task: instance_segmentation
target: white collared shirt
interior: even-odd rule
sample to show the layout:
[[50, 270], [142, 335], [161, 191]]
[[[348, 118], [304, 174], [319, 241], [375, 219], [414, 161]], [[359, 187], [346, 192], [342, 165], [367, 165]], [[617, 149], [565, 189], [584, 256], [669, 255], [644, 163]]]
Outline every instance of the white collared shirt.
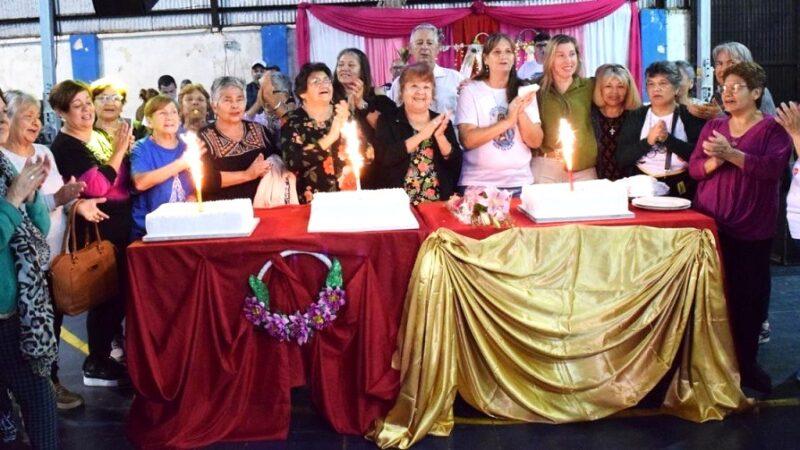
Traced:
[[[454, 114], [457, 108], [458, 88], [460, 84], [465, 78], [460, 72], [442, 67], [437, 64], [434, 67], [435, 86], [436, 94], [431, 104], [431, 109], [437, 113], [441, 113], [447, 110]], [[390, 89], [386, 94], [399, 105], [400, 90], [398, 77], [393, 81]]]

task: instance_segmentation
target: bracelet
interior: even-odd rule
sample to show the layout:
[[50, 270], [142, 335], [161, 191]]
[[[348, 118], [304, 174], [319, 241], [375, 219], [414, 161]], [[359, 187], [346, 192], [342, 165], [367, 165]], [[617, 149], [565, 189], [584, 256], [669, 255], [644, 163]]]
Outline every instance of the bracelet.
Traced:
[[268, 108], [271, 113], [275, 113], [275, 111], [276, 111], [283, 105], [283, 101], [282, 100], [278, 102], [274, 108]]

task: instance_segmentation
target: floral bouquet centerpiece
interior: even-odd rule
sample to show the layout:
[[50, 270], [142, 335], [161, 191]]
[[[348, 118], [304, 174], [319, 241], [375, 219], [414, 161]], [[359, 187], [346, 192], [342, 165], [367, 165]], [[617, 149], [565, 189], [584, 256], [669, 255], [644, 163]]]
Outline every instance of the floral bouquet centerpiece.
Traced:
[[471, 186], [466, 189], [463, 197], [454, 194], [447, 202], [447, 207], [461, 223], [476, 225], [492, 225], [499, 228], [501, 227], [512, 226], [509, 213], [512, 195], [510, 191], [499, 189], [495, 187], [485, 187]]

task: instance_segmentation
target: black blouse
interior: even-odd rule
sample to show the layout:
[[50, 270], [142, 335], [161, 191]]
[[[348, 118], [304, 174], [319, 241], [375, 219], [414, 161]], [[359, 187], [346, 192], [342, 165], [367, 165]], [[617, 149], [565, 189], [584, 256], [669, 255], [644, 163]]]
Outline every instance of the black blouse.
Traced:
[[[381, 115], [378, 120], [375, 145], [376, 182], [380, 188], [387, 188], [404, 187], [405, 181], [411, 162], [411, 156], [406, 149], [405, 141], [416, 134], [405, 113], [405, 109], [401, 107], [392, 112]], [[462, 150], [457, 140], [453, 123], [449, 122], [444, 134], [453, 149], [447, 159], [442, 156], [435, 139], [431, 139], [434, 152], [434, 164], [439, 182], [439, 198], [446, 201], [453, 193], [460, 175], [462, 160]], [[433, 111], [429, 111], [430, 119], [436, 118], [437, 114]]]
[[236, 185], [221, 187], [221, 172], [234, 172], [246, 170], [260, 153], [266, 158], [278, 152], [276, 146], [270, 141], [266, 127], [256, 123], [243, 121], [244, 133], [241, 141], [235, 141], [225, 136], [217, 129], [215, 124], [209, 125], [200, 130], [199, 136], [206, 143], [208, 150], [203, 157], [203, 194], [210, 200], [245, 198], [253, 199], [255, 195], [260, 179], [258, 178]]

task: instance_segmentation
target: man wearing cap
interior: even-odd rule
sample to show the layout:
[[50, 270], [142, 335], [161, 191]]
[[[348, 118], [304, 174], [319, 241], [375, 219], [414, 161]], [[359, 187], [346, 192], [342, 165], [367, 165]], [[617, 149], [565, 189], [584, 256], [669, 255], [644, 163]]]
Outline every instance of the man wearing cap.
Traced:
[[251, 72], [253, 81], [247, 84], [246, 89], [246, 96], [247, 100], [246, 107], [248, 110], [254, 104], [257, 98], [260, 87], [260, 79], [268, 70], [266, 62], [262, 60], [256, 60], [251, 65]]
[[[545, 51], [550, 39], [549, 33], [541, 32], [535, 35], [533, 42], [533, 59], [529, 59], [531, 55], [528, 56], [528, 60], [518, 69], [517, 74], [520, 79], [527, 79], [527, 80], [540, 78], [543, 72], [543, 65], [545, 57]], [[530, 49], [526, 48], [526, 53], [528, 53]]]

